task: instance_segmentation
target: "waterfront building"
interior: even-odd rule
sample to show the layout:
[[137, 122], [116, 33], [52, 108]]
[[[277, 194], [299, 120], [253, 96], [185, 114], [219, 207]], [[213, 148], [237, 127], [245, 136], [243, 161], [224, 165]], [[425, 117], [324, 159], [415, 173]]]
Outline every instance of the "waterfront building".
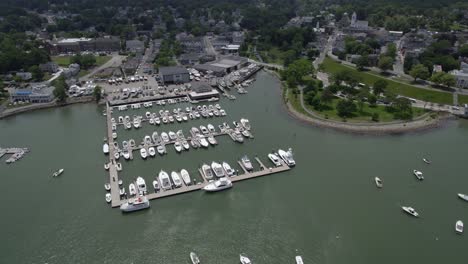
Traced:
[[170, 67], [160, 67], [159, 69], [159, 73], [160, 77], [164, 84], [175, 83], [185, 83], [190, 82], [190, 76], [188, 70], [183, 67], [174, 66]]
[[454, 70], [449, 73], [455, 77], [456, 81], [456, 86], [460, 88], [468, 88], [468, 64], [463, 62], [461, 64], [460, 70]]
[[28, 87], [24, 88], [14, 88], [10, 90], [10, 102], [20, 102], [40, 103], [44, 103], [51, 102], [54, 98], [53, 93], [54, 87], [46, 84], [32, 84]]
[[98, 38], [94, 39], [90, 38], [68, 38], [57, 40], [52, 41], [48, 41], [48, 48], [51, 55], [64, 54], [75, 54], [87, 51], [90, 52], [115, 52], [120, 50], [120, 39], [116, 37], [106, 37], [102, 38]]

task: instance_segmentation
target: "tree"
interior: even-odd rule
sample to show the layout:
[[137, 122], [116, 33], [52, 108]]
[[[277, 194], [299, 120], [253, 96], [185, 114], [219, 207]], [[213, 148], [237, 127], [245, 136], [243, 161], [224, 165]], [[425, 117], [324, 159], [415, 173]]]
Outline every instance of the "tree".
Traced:
[[394, 113], [394, 117], [397, 119], [408, 120], [412, 118], [413, 114], [410, 100], [406, 98], [400, 97], [401, 98], [396, 98], [393, 102], [392, 106]]
[[373, 90], [374, 95], [378, 96], [382, 93], [385, 93], [385, 91], [388, 85], [388, 82], [386, 80], [380, 79], [374, 83]]
[[61, 76], [54, 80], [52, 84], [55, 88], [53, 91], [53, 93], [55, 97], [60, 102], [64, 102], [67, 96], [66, 91], [68, 88], [68, 86], [65, 81], [65, 78], [62, 74]]
[[372, 121], [379, 122], [379, 114], [377, 113], [373, 113], [372, 116]]
[[370, 94], [368, 98], [368, 101], [370, 105], [370, 107], [376, 107], [377, 103], [377, 99], [375, 95], [371, 94]]
[[456, 84], [456, 80], [454, 76], [450, 74], [446, 73], [442, 76], [442, 84], [444, 85], [448, 88], [455, 85]]
[[102, 97], [102, 88], [100, 86], [96, 86], [94, 89], [93, 94], [97, 102], [99, 102]]
[[303, 83], [303, 77], [313, 72], [312, 64], [307, 60], [305, 59], [300, 59], [291, 63], [283, 73], [283, 78], [288, 81], [288, 83], [294, 84], [298, 84]]
[[442, 76], [446, 73], [442, 72], [437, 72], [433, 74], [429, 79], [429, 80], [437, 85], [441, 85], [442, 83]]
[[322, 93], [320, 97], [321, 102], [325, 104], [327, 104], [331, 102], [334, 96], [332, 92], [328, 89], [325, 89]]
[[344, 118], [346, 117], [350, 117], [352, 116], [355, 111], [356, 113], [357, 108], [355, 104], [355, 103], [350, 100], [340, 100], [337, 104], [336, 109], [339, 116]]
[[366, 67], [369, 65], [368, 58], [368, 56], [361, 56], [357, 61], [356, 63], [357, 69], [361, 71]]
[[422, 64], [415, 64], [417, 65], [413, 65], [409, 73], [414, 79], [415, 82], [417, 79], [421, 79], [425, 80], [425, 79], [429, 78], [430, 74], [428, 68]]
[[459, 52], [460, 56], [467, 57], [468, 57], [468, 44], [464, 44], [466, 45], [461, 46], [459, 50]]
[[36, 81], [42, 81], [44, 74], [41, 70], [37, 65], [32, 65], [34, 66], [29, 67], [28, 71], [31, 72], [32, 76], [32, 78]]
[[379, 59], [378, 66], [383, 72], [385, 72], [393, 68], [393, 58], [387, 56], [383, 56]]

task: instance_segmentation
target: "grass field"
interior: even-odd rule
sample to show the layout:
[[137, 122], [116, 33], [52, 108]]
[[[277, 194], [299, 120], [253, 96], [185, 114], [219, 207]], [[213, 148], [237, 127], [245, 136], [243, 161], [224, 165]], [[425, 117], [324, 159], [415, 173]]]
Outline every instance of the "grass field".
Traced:
[[[69, 65], [70, 65], [70, 60], [71, 56], [52, 56], [51, 58], [53, 62], [57, 63], [60, 66], [65, 67]], [[95, 56], [96, 58], [96, 65], [94, 66], [99, 66], [105, 63], [111, 59], [111, 56]]]
[[459, 105], [466, 104], [468, 104], [468, 95], [458, 95], [458, 101]]
[[[355, 76], [359, 78], [362, 83], [372, 86], [376, 81], [382, 79], [387, 81], [388, 85], [387, 89], [392, 92], [396, 94], [421, 100], [436, 103], [453, 105], [453, 97], [451, 93], [427, 90], [416, 87], [408, 84], [400, 83], [384, 77], [379, 76], [377, 73], [366, 72], [362, 72], [358, 71], [352, 67], [346, 66], [339, 63], [327, 57], [322, 64], [325, 71], [332, 74], [343, 70], [347, 70], [351, 72]], [[464, 96], [461, 100], [468, 100], [468, 96]]]

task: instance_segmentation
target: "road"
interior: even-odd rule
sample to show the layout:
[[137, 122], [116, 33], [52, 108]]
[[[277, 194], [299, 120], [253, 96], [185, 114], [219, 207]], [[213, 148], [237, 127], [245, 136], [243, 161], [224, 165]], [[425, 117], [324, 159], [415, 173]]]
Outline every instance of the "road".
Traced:
[[106, 68], [115, 67], [117, 67], [121, 65], [123, 60], [125, 57], [126, 56], [116, 55], [112, 55], [112, 58], [108, 61], [102, 65], [97, 67], [93, 69], [87, 74], [81, 77], [80, 80], [81, 81], [86, 81], [88, 80], [94, 75], [100, 71]]

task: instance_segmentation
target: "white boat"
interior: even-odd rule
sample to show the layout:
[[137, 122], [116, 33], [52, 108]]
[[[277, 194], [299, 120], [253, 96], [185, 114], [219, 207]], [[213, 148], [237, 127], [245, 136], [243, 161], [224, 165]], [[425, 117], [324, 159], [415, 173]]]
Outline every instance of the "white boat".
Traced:
[[127, 200], [128, 201], [124, 203], [120, 206], [120, 210], [121, 210], [124, 212], [129, 212], [136, 211], [148, 208], [150, 207], [150, 205], [149, 201], [146, 196], [140, 196], [135, 198]]
[[235, 170], [231, 168], [231, 167], [227, 162], [223, 162], [222, 165], [223, 168], [226, 173], [227, 176], [233, 176], [235, 172]]
[[125, 149], [122, 153], [125, 159], [128, 160], [130, 159], [130, 152], [129, 151]]
[[144, 143], [148, 145], [151, 145], [152, 144], [151, 139], [152, 138], [148, 135], [147, 134], [144, 138]]
[[427, 164], [431, 164], [431, 161], [427, 160], [429, 159], [423, 158], [423, 161]]
[[215, 192], [227, 189], [232, 187], [233, 186], [231, 181], [228, 178], [224, 177], [223, 177], [218, 180], [217, 180], [206, 185], [203, 189], [204, 190], [208, 192]]
[[130, 122], [126, 122], [128, 123], [125, 123], [125, 128], [127, 129], [131, 129], [132, 125]]
[[253, 138], [253, 135], [247, 130], [245, 129], [241, 131], [241, 133], [244, 137], [249, 138]]
[[249, 158], [245, 155], [241, 158], [241, 162], [246, 170], [248, 171], [252, 171], [253, 170], [253, 166]]
[[212, 170], [213, 170], [216, 177], [220, 178], [225, 176], [224, 171], [222, 165], [218, 163], [213, 161], [211, 165]]
[[418, 180], [424, 180], [423, 174], [422, 172], [417, 170], [413, 170], [413, 174], [415, 175]]
[[103, 152], [104, 154], [108, 154], [109, 152], [109, 145], [106, 143], [104, 143], [103, 146]]
[[455, 228], [456, 232], [460, 234], [463, 233], [464, 227], [464, 225], [462, 221], [460, 220], [459, 219], [456, 223]]
[[64, 171], [64, 169], [60, 169], [56, 171], [52, 174], [53, 177], [57, 177], [61, 175]]
[[165, 171], [161, 170], [158, 176], [159, 180], [160, 185], [161, 183], [161, 188], [164, 190], [168, 190], [172, 189], [172, 185], [170, 181], [169, 176]]
[[132, 184], [129, 184], [129, 191], [130, 195], [136, 195], [137, 191], [136, 190], [135, 184], [134, 183], [130, 183]]
[[152, 185], [153, 183], [153, 187], [156, 193], [157, 190], [159, 190], [159, 185], [157, 180], [153, 180]]
[[184, 140], [181, 142], [184, 149], [187, 150], [191, 147], [190, 146], [189, 143], [185, 140]]
[[123, 187], [119, 189], [119, 195], [121, 196], [125, 195], [125, 187]]
[[407, 213], [415, 217], [419, 217], [419, 214], [411, 207], [402, 206], [401, 208]]
[[375, 183], [378, 188], [382, 188], [383, 187], [383, 183], [381, 179], [379, 177], [375, 177]]
[[119, 152], [115, 152], [114, 155], [114, 157], [117, 161], [120, 157], [120, 156]]
[[156, 125], [160, 125], [161, 121], [160, 118], [156, 117], [154, 120], [154, 121]]
[[180, 153], [181, 152], [183, 147], [182, 147], [181, 143], [177, 141], [177, 142], [174, 143], [174, 147], [176, 150], [176, 151]]
[[152, 118], [150, 118], [149, 121], [150, 124], [153, 125], [155, 124], [155, 120]]
[[215, 128], [212, 124], [208, 124], [207, 127], [208, 131], [211, 133], [217, 132], [215, 130]]
[[157, 145], [157, 150], [160, 155], [164, 155], [166, 153], [166, 149], [164, 145], [159, 145], [158, 147]]
[[147, 150], [145, 148], [141, 148], [140, 150], [140, 154], [143, 159], [146, 159], [148, 155]]
[[117, 133], [115, 132], [112, 133], [112, 138], [115, 139], [117, 138]]
[[459, 193], [458, 196], [460, 198], [466, 201], [468, 201], [468, 195]]
[[184, 139], [185, 138], [182, 130], [178, 130], [176, 133], [177, 137], [180, 139]]
[[200, 264], [200, 261], [197, 255], [193, 252], [190, 253], [190, 258], [192, 262], [192, 264]]
[[116, 166], [117, 171], [122, 171], [122, 164], [121, 163], [117, 163]]
[[211, 135], [207, 137], [207, 139], [209, 143], [209, 144], [214, 145], [218, 144], [217, 143], [216, 138], [215, 140], [214, 136]]
[[109, 163], [105, 163], [104, 166], [105, 170], [109, 170], [110, 166]]
[[205, 164], [203, 164], [202, 167], [202, 171], [205, 177], [205, 178], [209, 180], [213, 178], [213, 172], [210, 167], [209, 165]]
[[109, 203], [111, 202], [112, 198], [110, 193], [106, 193], [105, 198], [106, 202]]
[[106, 191], [110, 191], [111, 190], [111, 186], [110, 183], [105, 183], [105, 185], [104, 186]]
[[123, 141], [122, 143], [122, 147], [125, 149], [127, 149], [129, 144], [128, 141]]
[[183, 168], [180, 172], [180, 176], [181, 174], [182, 179], [187, 186], [191, 184], [191, 181], [188, 171], [184, 169]]
[[209, 132], [207, 128], [205, 126], [201, 125], [200, 128], [201, 132], [204, 134], [208, 134]]
[[301, 256], [297, 256], [295, 257], [296, 263], [297, 264], [304, 264], [304, 263]]
[[137, 177], [136, 181], [136, 185], [139, 193], [143, 193], [143, 194], [147, 192], [147, 189], [145, 181], [142, 177], [138, 176], [140, 177]]
[[196, 127], [192, 127], [191, 129], [191, 133], [194, 135], [200, 135], [200, 132]]
[[224, 109], [221, 109], [220, 112], [221, 116], [226, 116], [226, 113]]
[[169, 137], [171, 140], [175, 140], [177, 138], [176, 133], [172, 132], [174, 131], [169, 131]]
[[135, 147], [136, 144], [134, 139], [130, 139], [129, 142], [129, 144], [131, 147]]
[[168, 118], [169, 122], [173, 123], [175, 120], [173, 116], [168, 116]]
[[236, 129], [233, 133], [233, 135], [236, 141], [240, 143], [243, 143], [244, 139], [240, 131]]
[[161, 135], [161, 139], [162, 137], [163, 142], [168, 143], [170, 140], [168, 134], [166, 132], [162, 132]]
[[118, 181], [118, 185], [121, 186], [123, 183], [122, 179], [119, 179]]
[[176, 188], [177, 187], [181, 187], [182, 185], [182, 181], [178, 173], [174, 171], [171, 172], [171, 177], [173, 182]]
[[201, 146], [207, 148], [209, 145], [208, 141], [202, 136], [201, 136], [198, 138]]
[[154, 147], [149, 147], [148, 150], [149, 155], [152, 157], [154, 157], [156, 155], [156, 151]]
[[139, 128], [141, 123], [138, 118], [135, 118], [133, 121], [133, 125], [135, 128]]
[[151, 117], [151, 113], [150, 112], [146, 112], [145, 115], [147, 119], [150, 119]]
[[291, 166], [295, 166], [295, 160], [293, 159], [292, 150], [290, 147], [288, 151], [285, 151], [281, 149], [278, 150], [278, 155], [284, 160], [287, 165], [291, 167]]
[[243, 118], [239, 120], [241, 121], [240, 122], [244, 128], [249, 130], [251, 128], [250, 123], [248, 119]]
[[240, 260], [241, 264], [250, 264], [252, 263], [248, 257], [244, 256], [241, 254], [240, 256]]
[[269, 156], [268, 157], [276, 167], [277, 167], [281, 166], [281, 162], [278, 156], [272, 153], [271, 153], [267, 155]]
[[153, 142], [157, 144], [158, 143], [160, 139], [158, 134], [156, 131], [152, 133], [152, 138]]

